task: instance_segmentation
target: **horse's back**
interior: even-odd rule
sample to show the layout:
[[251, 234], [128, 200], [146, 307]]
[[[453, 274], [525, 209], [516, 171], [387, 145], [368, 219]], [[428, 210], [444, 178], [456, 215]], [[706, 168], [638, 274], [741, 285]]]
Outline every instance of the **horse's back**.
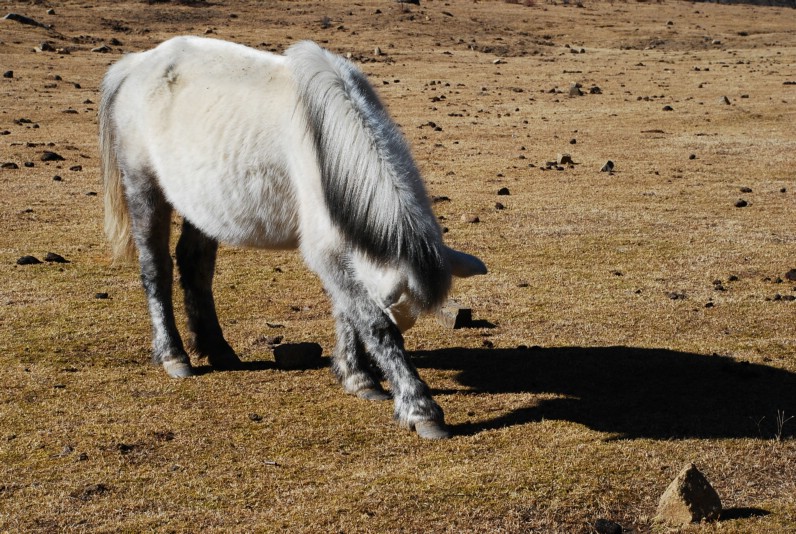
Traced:
[[296, 132], [295, 112], [297, 100], [293, 83], [283, 57], [232, 43], [195, 37], [178, 37], [165, 42], [151, 50], [126, 56], [109, 70], [105, 85], [120, 81], [113, 108], [113, 121], [119, 141], [120, 161], [128, 170], [154, 174], [169, 201], [178, 211], [209, 236], [233, 244], [263, 247], [294, 247], [297, 241], [297, 226], [293, 186], [290, 180], [290, 152], [297, 150], [303, 132]]

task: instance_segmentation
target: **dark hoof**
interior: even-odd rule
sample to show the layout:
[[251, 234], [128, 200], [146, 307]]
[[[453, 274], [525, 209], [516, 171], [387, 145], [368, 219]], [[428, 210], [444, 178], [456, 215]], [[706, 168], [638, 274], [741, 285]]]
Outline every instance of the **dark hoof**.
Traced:
[[243, 365], [241, 361], [234, 352], [229, 352], [222, 355], [210, 356], [208, 358], [209, 364], [216, 370], [232, 370], [241, 369]]
[[387, 392], [381, 389], [371, 388], [368, 388], [360, 390], [355, 394], [360, 398], [372, 401], [382, 401], [391, 399], [391, 395]]
[[435, 440], [447, 439], [451, 437], [451, 434], [447, 427], [443, 422], [431, 421], [422, 421], [415, 424], [415, 431], [421, 438]]
[[187, 378], [195, 376], [195, 373], [190, 363], [176, 360], [168, 361], [163, 363], [163, 368], [170, 377], [175, 378]]

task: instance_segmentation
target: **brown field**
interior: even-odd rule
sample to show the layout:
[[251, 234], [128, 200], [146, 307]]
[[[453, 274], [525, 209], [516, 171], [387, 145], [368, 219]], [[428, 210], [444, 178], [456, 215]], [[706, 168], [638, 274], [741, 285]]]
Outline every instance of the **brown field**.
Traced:
[[[796, 10], [679, 2], [534, 2], [422, 0], [419, 6], [383, 1], [64, 2], [4, 2], [1, 8], [52, 25], [52, 30], [0, 19], [0, 69], [14, 74], [0, 79], [0, 162], [17, 164], [0, 172], [0, 532], [182, 532], [590, 532], [599, 518], [615, 521], [629, 532], [668, 531], [654, 520], [658, 497], [684, 464], [694, 461], [713, 484], [726, 508], [721, 522], [689, 526], [688, 532], [783, 532], [796, 530], [796, 418], [796, 337], [796, 283], [785, 276], [796, 264]], [[102, 194], [96, 135], [97, 89], [105, 69], [124, 52], [143, 50], [175, 34], [204, 34], [278, 52], [300, 39], [313, 39], [354, 60], [367, 73], [407, 136], [432, 195], [451, 198], [435, 204], [449, 244], [482, 257], [491, 274], [457, 283], [452, 296], [474, 311], [473, 327], [447, 331], [429, 316], [406, 334], [406, 347], [444, 410], [455, 436], [444, 442], [426, 442], [393, 424], [391, 403], [370, 403], [344, 394], [328, 369], [277, 370], [265, 336], [283, 335], [284, 342], [317, 341], [328, 356], [335, 332], [326, 295], [296, 254], [221, 248], [215, 288], [223, 328], [247, 366], [240, 372], [207, 372], [195, 379], [176, 381], [149, 364], [149, 322], [135, 265], [112, 266], [102, 232]], [[20, 256], [64, 255], [66, 264], [15, 265]], [[558, 153], [570, 153], [575, 164], [545, 169]], [[65, 161], [41, 162], [45, 149], [59, 153]], [[584, 96], [568, 96], [573, 82], [582, 84]], [[599, 172], [606, 160], [615, 161], [615, 173]], [[34, 52], [46, 40], [55, 50]]]

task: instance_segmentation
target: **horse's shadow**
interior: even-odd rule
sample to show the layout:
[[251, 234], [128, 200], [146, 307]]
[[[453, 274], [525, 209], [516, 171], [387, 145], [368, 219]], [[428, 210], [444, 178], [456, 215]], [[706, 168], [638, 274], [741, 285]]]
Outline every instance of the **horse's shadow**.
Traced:
[[[787, 421], [788, 417], [796, 415], [796, 374], [772, 367], [740, 361], [717, 355], [710, 356], [666, 350], [623, 347], [605, 347], [593, 348], [565, 347], [561, 348], [479, 349], [454, 348], [412, 353], [412, 358], [418, 368], [458, 370], [456, 379], [463, 387], [461, 391], [492, 394], [529, 393], [554, 393], [562, 396], [554, 399], [543, 399], [528, 406], [485, 421], [455, 425], [453, 431], [458, 434], [473, 434], [485, 430], [549, 419], [570, 421], [623, 438], [679, 439], [684, 438], [787, 438], [796, 436], [796, 419]], [[778, 416], [783, 418], [784, 423], [778, 423]]]

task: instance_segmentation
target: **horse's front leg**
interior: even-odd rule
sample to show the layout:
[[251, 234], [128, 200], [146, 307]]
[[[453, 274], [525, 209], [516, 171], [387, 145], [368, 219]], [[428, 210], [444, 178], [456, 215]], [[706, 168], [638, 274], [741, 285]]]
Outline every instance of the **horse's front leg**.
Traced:
[[[345, 266], [345, 262], [328, 261], [325, 269], [319, 271], [339, 316], [346, 317], [341, 329], [344, 335], [338, 342], [346, 344], [344, 351], [350, 357], [357, 349], [350, 344], [359, 342], [382, 371], [390, 384], [395, 406], [395, 417], [401, 426], [415, 430], [422, 438], [439, 439], [451, 437], [445, 424], [443, 411], [433, 399], [428, 387], [422, 380], [404, 351], [403, 340], [400, 331]], [[362, 365], [347, 367], [356, 371], [362, 371]], [[338, 353], [335, 366], [342, 361]]]
[[153, 363], [162, 365], [169, 375], [176, 378], [190, 377], [194, 374], [188, 356], [185, 351], [175, 323], [172, 300], [172, 287], [173, 265], [169, 251], [170, 223], [172, 209], [156, 186], [150, 181], [141, 176], [143, 183], [132, 180], [128, 174], [126, 178], [127, 203], [132, 223], [132, 231], [138, 251], [142, 283], [146, 294], [153, 335]]
[[374, 375], [368, 356], [358, 337], [356, 330], [350, 319], [346, 315], [344, 310], [336, 310], [336, 335], [337, 339], [336, 346], [332, 359], [332, 370], [347, 393], [369, 400], [385, 400], [390, 398], [389, 394], [383, 390], [378, 380]]
[[189, 333], [187, 338], [189, 346], [201, 356], [207, 357], [210, 364], [217, 369], [232, 369], [240, 366], [240, 360], [223, 336], [222, 330], [218, 320], [212, 290], [212, 285], [218, 246], [217, 241], [208, 237], [186, 220], [184, 220], [181, 235], [176, 248], [177, 263], [180, 271], [180, 279], [183, 290]]

